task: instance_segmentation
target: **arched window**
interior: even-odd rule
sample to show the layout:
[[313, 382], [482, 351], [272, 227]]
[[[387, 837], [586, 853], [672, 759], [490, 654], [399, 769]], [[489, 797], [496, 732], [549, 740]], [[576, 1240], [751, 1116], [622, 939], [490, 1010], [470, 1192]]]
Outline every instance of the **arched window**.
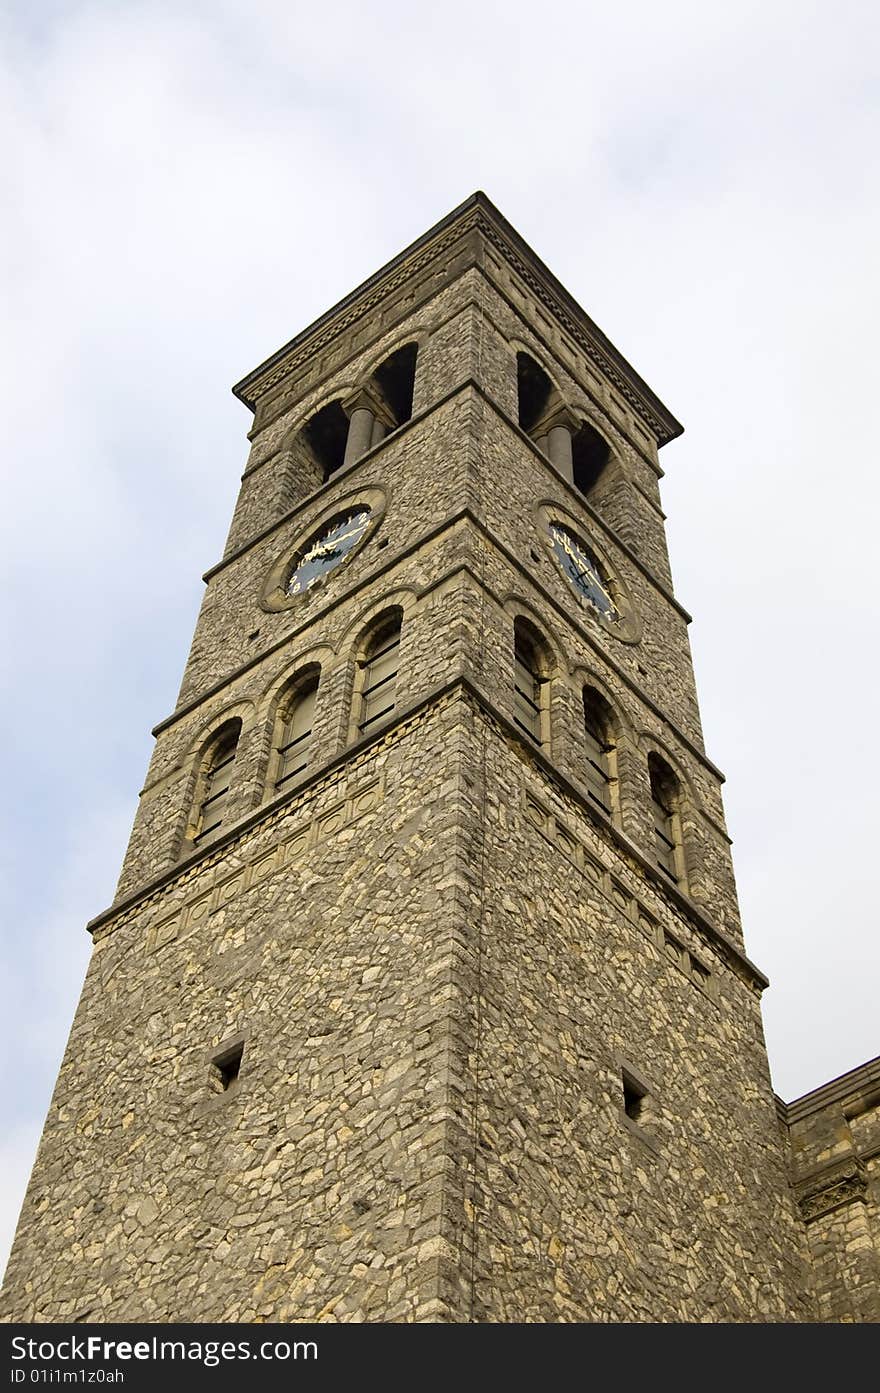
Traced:
[[344, 454], [344, 464], [353, 464], [367, 452], [379, 444], [389, 431], [393, 431], [410, 419], [412, 413], [417, 345], [413, 342], [398, 349], [380, 364], [366, 383], [362, 384], [343, 404], [350, 419]]
[[415, 342], [403, 346], [390, 355], [374, 372], [372, 381], [392, 423], [391, 429], [395, 429], [409, 420], [412, 414], [417, 347]]
[[308, 454], [314, 461], [324, 483], [343, 465], [349, 428], [349, 421], [340, 401], [336, 400], [319, 410], [308, 422], [301, 433], [301, 438]]
[[199, 845], [216, 835], [227, 814], [228, 798], [241, 725], [240, 721], [236, 720], [223, 729], [209, 749], [202, 771], [198, 807], [194, 820], [193, 844]]
[[316, 674], [297, 687], [284, 709], [285, 713], [280, 728], [280, 734], [277, 749], [278, 757], [275, 787], [277, 791], [284, 791], [296, 777], [305, 771], [309, 764], [313, 722], [319, 679]]
[[358, 729], [361, 734], [368, 734], [393, 711], [396, 703], [396, 690], [401, 632], [401, 618], [396, 615], [376, 631], [368, 644], [361, 662], [360, 693], [360, 704]]
[[572, 440], [573, 481], [578, 490], [586, 496], [590, 494], [602, 475], [611, 457], [611, 449], [607, 441], [587, 422], [582, 422]]
[[550, 379], [538, 363], [527, 353], [520, 351], [517, 355], [518, 421], [521, 428], [532, 436], [535, 432], [535, 428], [546, 414], [557, 395]]
[[679, 810], [679, 782], [668, 764], [652, 751], [648, 759], [654, 827], [655, 853], [656, 864], [669, 879], [676, 883], [680, 880], [681, 844]]
[[587, 788], [591, 798], [608, 817], [612, 813], [611, 790], [612, 771], [611, 760], [614, 750], [614, 727], [612, 711], [607, 701], [593, 688], [585, 687], [583, 693]]
[[514, 719], [534, 743], [542, 745], [542, 726], [543, 688], [546, 680], [538, 641], [521, 621], [517, 619], [515, 627], [514, 670]]

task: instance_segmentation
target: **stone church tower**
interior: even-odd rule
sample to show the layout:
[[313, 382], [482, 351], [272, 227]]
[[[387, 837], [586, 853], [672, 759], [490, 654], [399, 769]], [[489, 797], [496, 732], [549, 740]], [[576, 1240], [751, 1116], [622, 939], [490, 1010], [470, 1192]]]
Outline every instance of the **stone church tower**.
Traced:
[[212, 567], [176, 709], [161, 722], [115, 902], [90, 924], [95, 946], [7, 1271], [4, 1316], [23, 1320], [757, 1321], [815, 1318], [803, 1225], [793, 1197], [758, 1009], [765, 978], [744, 952], [717, 769], [704, 752], [683, 608], [673, 595], [658, 488], [658, 449], [682, 428], [482, 193], [475, 195], [240, 383], [235, 393], [254, 413], [251, 449], [223, 559]]

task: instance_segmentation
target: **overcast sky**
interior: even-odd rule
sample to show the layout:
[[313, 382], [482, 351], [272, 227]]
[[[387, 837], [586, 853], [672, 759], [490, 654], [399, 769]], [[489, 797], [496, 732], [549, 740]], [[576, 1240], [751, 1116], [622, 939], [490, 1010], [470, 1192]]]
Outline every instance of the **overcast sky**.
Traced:
[[877, 1054], [877, 593], [877, 448], [880, 30], [877, 0], [579, 3], [327, 3], [160, 0], [95, 3], [7, 0], [0, 19], [4, 213], [0, 221], [3, 337], [2, 694], [7, 763], [2, 808], [3, 931], [0, 1261], [3, 1265], [88, 959], [85, 921], [110, 903], [151, 747], [150, 727], [172, 710], [207, 567], [219, 558], [246, 454], [250, 417], [229, 386], [478, 187], [482, 187], [687, 428], [661, 455], [676, 594], [695, 617], [691, 632], [708, 753], [728, 774], [725, 796], [750, 956], [772, 977], [763, 1007], [774, 1086], [788, 1100]]

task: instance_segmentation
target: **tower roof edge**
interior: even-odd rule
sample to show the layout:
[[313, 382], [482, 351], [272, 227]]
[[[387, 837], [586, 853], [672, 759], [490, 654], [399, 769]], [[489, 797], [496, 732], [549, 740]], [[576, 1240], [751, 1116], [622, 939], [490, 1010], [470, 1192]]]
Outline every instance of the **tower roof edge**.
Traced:
[[289, 360], [304, 349], [309, 341], [347, 312], [356, 311], [359, 302], [372, 302], [373, 296], [382, 294], [382, 286], [407, 262], [456, 230], [474, 227], [489, 239], [581, 346], [629, 400], [630, 404], [651, 422], [660, 446], [680, 435], [684, 428], [483, 191], [476, 191], [234, 385], [232, 393], [253, 411], [259, 398], [287, 368]]

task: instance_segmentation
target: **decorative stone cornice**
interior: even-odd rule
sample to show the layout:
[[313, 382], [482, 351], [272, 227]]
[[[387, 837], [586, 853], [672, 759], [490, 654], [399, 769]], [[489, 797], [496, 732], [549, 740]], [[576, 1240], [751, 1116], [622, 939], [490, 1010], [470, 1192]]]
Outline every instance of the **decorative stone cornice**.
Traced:
[[846, 1117], [856, 1116], [876, 1105], [880, 1097], [880, 1056], [878, 1056], [788, 1103], [778, 1100], [783, 1121], [788, 1128], [835, 1104]]
[[[617, 389], [662, 445], [682, 433], [682, 426], [485, 195], [477, 192], [232, 388], [235, 395], [254, 411], [259, 399], [360, 320], [468, 233], [477, 232], [501, 254], [505, 261], [600, 372]], [[473, 264], [480, 262], [475, 246]]]
[[804, 1221], [808, 1223], [839, 1208], [856, 1202], [865, 1204], [867, 1192], [867, 1178], [861, 1162], [855, 1157], [849, 1157], [800, 1183], [795, 1190], [798, 1205]]

